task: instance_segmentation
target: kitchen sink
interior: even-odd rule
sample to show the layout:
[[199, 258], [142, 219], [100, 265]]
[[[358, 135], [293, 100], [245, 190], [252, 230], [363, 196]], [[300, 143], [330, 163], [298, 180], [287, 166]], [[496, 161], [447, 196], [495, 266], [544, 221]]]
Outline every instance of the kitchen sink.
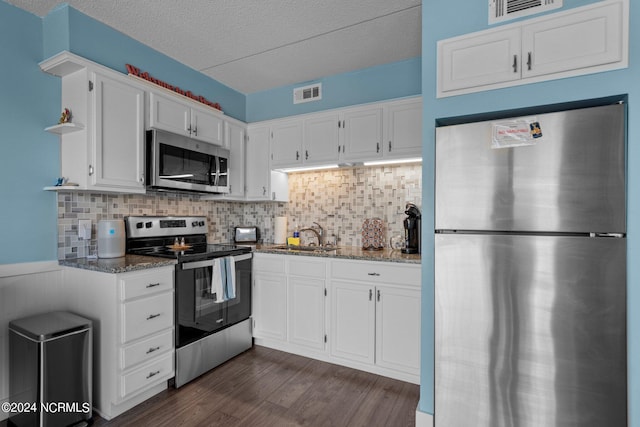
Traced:
[[291, 251], [314, 252], [324, 252], [335, 251], [340, 248], [333, 246], [296, 246], [282, 245], [280, 246], [274, 246], [270, 249], [281, 250]]

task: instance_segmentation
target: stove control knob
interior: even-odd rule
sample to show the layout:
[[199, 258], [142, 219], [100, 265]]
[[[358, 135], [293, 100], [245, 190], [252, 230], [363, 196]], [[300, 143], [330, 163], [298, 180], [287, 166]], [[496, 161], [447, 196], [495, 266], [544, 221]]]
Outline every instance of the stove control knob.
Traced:
[[194, 227], [198, 226], [198, 222], [197, 221], [193, 221], [195, 222], [192, 222], [192, 227]]
[[142, 222], [138, 222], [137, 224], [136, 222], [136, 228], [139, 229], [143, 228], [143, 224]]
[[152, 222], [146, 222], [145, 225], [146, 228], [152, 228]]
[[204, 221], [200, 221], [198, 225], [202, 227], [203, 226], [205, 225]]

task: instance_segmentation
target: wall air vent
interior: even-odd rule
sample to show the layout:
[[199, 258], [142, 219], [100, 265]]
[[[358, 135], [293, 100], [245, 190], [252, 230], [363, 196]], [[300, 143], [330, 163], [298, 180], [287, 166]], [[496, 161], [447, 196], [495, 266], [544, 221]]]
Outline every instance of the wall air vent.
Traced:
[[489, 24], [492, 24], [504, 21], [538, 13], [562, 7], [563, 0], [489, 0]]
[[296, 104], [308, 102], [315, 101], [322, 99], [322, 90], [321, 83], [311, 85], [297, 88], [294, 89], [293, 94], [293, 103]]

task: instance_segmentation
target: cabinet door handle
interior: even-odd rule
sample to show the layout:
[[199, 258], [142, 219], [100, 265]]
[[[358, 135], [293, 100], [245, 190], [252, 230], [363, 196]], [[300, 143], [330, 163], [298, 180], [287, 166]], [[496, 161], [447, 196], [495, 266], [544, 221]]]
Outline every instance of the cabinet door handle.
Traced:
[[518, 69], [517, 59], [517, 55], [514, 55], [513, 59], [513, 63], [512, 68], [513, 66], [513, 72], [516, 73], [517, 73]]
[[380, 151], [380, 144], [378, 141], [376, 144], [376, 152], [379, 153]]
[[300, 158], [299, 151], [296, 151], [296, 160], [300, 160], [298, 159]]
[[528, 52], [528, 56], [527, 65], [529, 71], [532, 70], [532, 53], [530, 52]]
[[160, 316], [161, 314], [159, 313], [157, 314], [152, 314], [147, 317], [146, 320], [150, 320]]
[[263, 196], [266, 195], [266, 188], [267, 187], [263, 186]]
[[146, 379], [149, 379], [159, 374], [160, 373], [159, 369], [158, 371], [151, 372], [147, 375]]
[[371, 288], [369, 291], [369, 301], [371, 301], [372, 300], [373, 292]]
[[151, 283], [147, 285], [146, 284], [146, 288], [151, 288], [155, 287], [160, 286], [160, 285], [159, 281], [158, 283]]
[[89, 165], [88, 172], [90, 177], [91, 176], [92, 176], [94, 172], [94, 169], [92, 165]]
[[377, 290], [377, 300], [379, 303], [381, 295], [380, 290]]
[[391, 139], [388, 144], [388, 151], [391, 152], [392, 150], [392, 144]]
[[221, 323], [225, 320], [222, 318], [217, 320], [216, 319], [216, 323], [220, 324]]
[[196, 137], [197, 136], [197, 126], [193, 128], [193, 133]]
[[152, 347], [147, 350], [146, 354], [149, 354], [159, 350], [160, 348], [160, 346], [156, 346], [158, 347]]
[[305, 160], [308, 160], [309, 156], [308, 150], [305, 150]]

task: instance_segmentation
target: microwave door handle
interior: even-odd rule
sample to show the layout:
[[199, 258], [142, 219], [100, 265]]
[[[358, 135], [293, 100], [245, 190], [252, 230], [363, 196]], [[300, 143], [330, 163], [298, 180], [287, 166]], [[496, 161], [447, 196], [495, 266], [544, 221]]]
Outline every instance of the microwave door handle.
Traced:
[[213, 159], [214, 173], [212, 173], [213, 180], [212, 185], [217, 187], [218, 186], [219, 178], [219, 172], [220, 167], [219, 166], [219, 158], [216, 154]]

